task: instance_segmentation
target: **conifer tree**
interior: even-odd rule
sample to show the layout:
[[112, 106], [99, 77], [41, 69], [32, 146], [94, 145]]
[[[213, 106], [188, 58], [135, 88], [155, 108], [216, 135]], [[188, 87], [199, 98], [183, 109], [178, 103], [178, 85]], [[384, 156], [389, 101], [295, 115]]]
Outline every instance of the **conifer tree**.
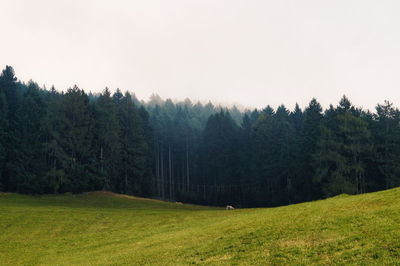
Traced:
[[277, 143], [278, 148], [278, 152], [276, 155], [278, 159], [276, 167], [279, 174], [280, 192], [280, 202], [285, 202], [289, 203], [292, 202], [293, 184], [295, 176], [296, 165], [295, 164], [295, 129], [289, 116], [289, 112], [284, 105], [278, 106], [278, 108], [274, 117], [276, 121], [276, 127], [274, 135]]
[[104, 188], [113, 190], [119, 187], [119, 181], [121, 174], [119, 162], [120, 158], [119, 123], [117, 113], [118, 115], [117, 107], [114, 103], [109, 90], [106, 87], [102, 94], [98, 98], [95, 107], [95, 130], [96, 134], [95, 139], [96, 139], [95, 152], [98, 171], [105, 179]]
[[274, 131], [276, 127], [275, 120], [271, 114], [272, 112], [265, 112], [259, 116], [253, 128], [252, 137], [255, 149], [255, 164], [256, 166], [254, 182], [257, 186], [253, 193], [256, 197], [256, 205], [271, 204], [277, 199], [276, 195], [278, 183], [276, 178], [279, 174], [276, 167], [279, 158], [275, 156], [278, 152], [279, 148], [274, 139]]
[[67, 164], [66, 173], [68, 178], [65, 183], [65, 189], [68, 191], [76, 192], [88, 190], [90, 188], [98, 188], [99, 186], [97, 178], [92, 175], [91, 166], [93, 165], [92, 154], [92, 147], [91, 145], [93, 137], [92, 133], [93, 125], [93, 116], [89, 107], [89, 98], [84, 92], [76, 86], [72, 88], [68, 89], [67, 93], [62, 97], [61, 106], [61, 112], [64, 114], [62, 122], [59, 129], [61, 147], [67, 156]]
[[138, 110], [133, 102], [130, 94], [126, 92], [118, 107], [118, 115], [120, 123], [121, 156], [121, 162], [122, 178], [120, 183], [122, 192], [148, 196], [152, 194], [153, 181], [149, 167], [149, 147], [146, 141], [145, 133], [143, 127], [143, 123], [139, 114]]
[[44, 178], [44, 174], [46, 166], [44, 145], [43, 141], [44, 131], [43, 124], [46, 113], [46, 106], [40, 92], [38, 85], [32, 82], [31, 81], [25, 94], [20, 108], [18, 111], [18, 115], [21, 122], [20, 144], [23, 148], [21, 152], [21, 156], [23, 159], [21, 162], [21, 166], [23, 170], [18, 181], [18, 191], [25, 193], [42, 193], [46, 191], [46, 182]]
[[300, 154], [301, 158], [300, 167], [301, 177], [298, 178], [297, 186], [300, 191], [302, 191], [302, 201], [307, 200], [316, 199], [319, 195], [319, 191], [313, 187], [313, 178], [315, 175], [315, 169], [313, 163], [313, 155], [316, 151], [316, 144], [317, 140], [321, 133], [320, 130], [320, 124], [323, 117], [322, 112], [322, 108], [315, 98], [313, 98], [304, 112], [304, 118], [302, 134], [300, 147]]
[[66, 170], [69, 166], [69, 157], [63, 146], [63, 140], [65, 119], [65, 114], [61, 105], [64, 94], [59, 94], [53, 86], [48, 96], [47, 111], [44, 121], [45, 146], [46, 156], [46, 170], [45, 177], [47, 181], [49, 192], [54, 193], [64, 192], [68, 183], [66, 175]]
[[375, 144], [376, 142], [375, 149], [376, 157], [378, 164], [378, 168], [382, 176], [384, 176], [385, 188], [391, 188], [400, 185], [400, 114], [399, 110], [394, 108], [392, 103], [386, 101], [382, 104], [378, 104], [376, 108], [376, 113], [375, 118], [376, 124], [375, 133], [376, 131]]
[[3, 171], [5, 165], [6, 155], [6, 141], [8, 137], [7, 135], [8, 127], [8, 115], [7, 117], [8, 109], [5, 95], [2, 89], [2, 87], [0, 87], [0, 191], [4, 190]]
[[20, 128], [21, 122], [18, 117], [18, 109], [20, 104], [20, 100], [18, 94], [17, 77], [16, 79], [14, 71], [11, 66], [7, 66], [2, 72], [0, 76], [0, 89], [4, 94], [5, 98], [5, 103], [2, 109], [7, 108], [6, 116], [7, 122], [2, 121], [8, 127], [5, 135], [4, 144], [5, 155], [2, 174], [3, 178], [3, 185], [7, 191], [16, 191], [18, 186], [18, 180], [21, 174], [23, 174], [23, 169], [21, 169], [21, 162], [22, 160], [20, 142], [19, 144], [20, 134]]
[[370, 132], [367, 127], [367, 123], [360, 118], [356, 113], [356, 109], [352, 106], [349, 100], [344, 96], [341, 100], [336, 110], [333, 111], [337, 114], [333, 117], [335, 123], [327, 119], [325, 123], [320, 127], [321, 133], [317, 143], [317, 150], [314, 156], [316, 163], [316, 174], [314, 180], [320, 185], [325, 197], [343, 193], [356, 194], [365, 192], [365, 170], [366, 166], [365, 162], [372, 148], [370, 140]]

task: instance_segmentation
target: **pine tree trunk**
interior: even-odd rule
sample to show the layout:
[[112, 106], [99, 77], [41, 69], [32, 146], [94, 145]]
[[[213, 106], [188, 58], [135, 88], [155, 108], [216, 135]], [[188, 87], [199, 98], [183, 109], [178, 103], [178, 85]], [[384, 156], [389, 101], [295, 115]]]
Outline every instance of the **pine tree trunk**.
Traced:
[[100, 158], [101, 166], [101, 172], [103, 175], [103, 146], [101, 146]]
[[154, 153], [155, 157], [155, 164], [156, 170], [155, 168], [156, 176], [156, 180], [157, 194], [160, 199], [161, 195], [160, 181], [159, 164], [159, 150], [158, 143], [155, 137], [154, 141], [154, 145], [155, 149]]
[[127, 170], [127, 165], [125, 161], [125, 194], [129, 194], [127, 192], [128, 183]]
[[172, 192], [172, 199], [174, 199], [174, 164], [173, 155], [171, 151], [171, 158], [170, 156], [171, 164], [171, 176]]
[[168, 147], [169, 149], [169, 183], [170, 197], [170, 201], [172, 201], [172, 180], [171, 165], [171, 150], [170, 143]]
[[181, 174], [181, 182], [182, 182], [180, 187], [180, 191], [185, 191], [185, 174], [184, 167], [184, 163], [182, 163]]
[[[56, 179], [57, 178], [56, 173], [56, 158], [54, 158], [54, 166], [53, 164], [54, 178]], [[57, 194], [57, 185], [59, 184], [55, 184], [54, 187], [54, 194]], [[54, 181], [57, 183], [58, 183], [57, 180]]]
[[187, 184], [188, 190], [189, 192], [190, 184], [189, 169], [189, 163], [188, 148], [188, 137], [186, 140], [186, 161], [187, 177]]
[[161, 147], [161, 179], [162, 195], [162, 199], [165, 199], [165, 188], [164, 171], [164, 165], [163, 154], [163, 150]]

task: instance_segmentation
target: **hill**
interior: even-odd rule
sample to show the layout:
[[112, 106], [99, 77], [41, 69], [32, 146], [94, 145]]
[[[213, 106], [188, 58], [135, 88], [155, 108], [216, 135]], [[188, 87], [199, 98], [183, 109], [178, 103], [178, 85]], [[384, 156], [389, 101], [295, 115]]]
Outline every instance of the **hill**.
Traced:
[[342, 195], [324, 200], [275, 208], [241, 209], [230, 211], [224, 209], [172, 203], [120, 195], [107, 192], [96, 192], [77, 195], [68, 195], [30, 196], [6, 193], [0, 194], [0, 263], [6, 265], [25, 264], [56, 264], [60, 265], [75, 264], [218, 264], [341, 264], [345, 263], [380, 264], [389, 264], [400, 263], [400, 188], [355, 196]]

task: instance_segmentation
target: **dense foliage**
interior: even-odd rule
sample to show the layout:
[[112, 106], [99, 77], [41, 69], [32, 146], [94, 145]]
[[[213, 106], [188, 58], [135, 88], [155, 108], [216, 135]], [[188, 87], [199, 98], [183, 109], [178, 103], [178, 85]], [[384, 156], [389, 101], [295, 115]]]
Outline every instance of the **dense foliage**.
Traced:
[[356, 107], [344, 96], [336, 107], [331, 106], [323, 112], [321, 105], [313, 98], [303, 112], [298, 105], [290, 112], [283, 104], [275, 110], [269, 106], [262, 110], [240, 111], [235, 107], [228, 109], [209, 104], [193, 103], [189, 100], [175, 103], [153, 95], [149, 102], [141, 102], [133, 95], [117, 90], [113, 95], [107, 88], [100, 94], [87, 93], [75, 86], [64, 92], [42, 88], [32, 81], [27, 84], [18, 81], [12, 68], [7, 65], [0, 77], [0, 190], [34, 194], [51, 193], [78, 192], [104, 189], [117, 192], [185, 202], [218, 205], [232, 204], [238, 206], [273, 206], [318, 199], [342, 193], [356, 194], [394, 187], [400, 185], [400, 111], [387, 101], [377, 105], [375, 114]]

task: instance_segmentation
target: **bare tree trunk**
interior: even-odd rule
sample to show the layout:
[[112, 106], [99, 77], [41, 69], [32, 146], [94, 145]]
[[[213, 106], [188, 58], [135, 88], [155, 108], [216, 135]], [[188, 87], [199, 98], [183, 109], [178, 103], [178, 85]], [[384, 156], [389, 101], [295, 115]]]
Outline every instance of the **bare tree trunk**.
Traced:
[[287, 185], [287, 199], [289, 204], [291, 203], [290, 196], [291, 185], [291, 181], [288, 175], [286, 177], [287, 181], [286, 179]]
[[186, 138], [186, 161], [187, 177], [187, 184], [188, 190], [189, 192], [190, 184], [189, 168], [189, 163], [188, 148], [188, 138]]
[[185, 191], [185, 176], [184, 172], [185, 174], [184, 168], [184, 164], [182, 163], [181, 175], [181, 179], [182, 185], [181, 183], [180, 189], [181, 191]]
[[172, 179], [171, 164], [171, 150], [170, 143], [168, 147], [169, 149], [169, 183], [170, 197], [171, 202], [172, 200]]
[[104, 165], [103, 160], [103, 146], [101, 146], [100, 158], [101, 164], [101, 172], [103, 175], [103, 169], [104, 171], [103, 167], [103, 163]]
[[171, 164], [172, 180], [172, 198], [174, 201], [175, 197], [175, 178], [174, 167], [175, 169], [174, 165], [174, 161], [172, 155], [171, 157]]
[[163, 154], [163, 150], [161, 147], [161, 178], [162, 194], [162, 198], [165, 199], [165, 189], [164, 172], [164, 165]]
[[160, 177], [159, 154], [159, 145], [155, 138], [154, 140], [154, 145], [155, 149], [154, 153], [155, 157], [155, 164], [156, 180], [157, 192], [159, 199], [161, 196]]
[[125, 162], [125, 194], [129, 194], [127, 192], [128, 182], [127, 167], [127, 162]]
[[[386, 128], [385, 141], [384, 158], [385, 162], [387, 162], [388, 158], [388, 140], [389, 126], [387, 121], [386, 120], [386, 125], [385, 130]], [[389, 181], [387, 176], [388, 174], [387, 168], [386, 164], [384, 168], [385, 170], [385, 179], [386, 189], [389, 189]]]
[[[54, 178], [55, 179], [57, 178], [56, 173], [56, 158], [54, 158], [53, 172]], [[54, 185], [54, 194], [57, 194], [58, 186], [58, 184]], [[58, 183], [60, 182], [57, 182], [57, 180], [54, 181]]]

